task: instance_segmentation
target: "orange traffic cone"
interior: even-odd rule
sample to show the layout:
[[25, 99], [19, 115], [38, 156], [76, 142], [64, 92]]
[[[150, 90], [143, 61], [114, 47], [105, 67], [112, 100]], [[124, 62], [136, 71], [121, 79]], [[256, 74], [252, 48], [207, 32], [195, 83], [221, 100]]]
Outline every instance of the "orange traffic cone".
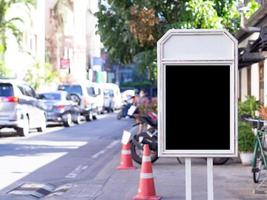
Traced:
[[139, 186], [138, 193], [133, 199], [134, 200], [159, 200], [162, 198], [156, 195], [154, 183], [152, 168], [150, 153], [149, 147], [147, 143], [146, 145], [145, 143], [144, 148], [142, 160], [141, 170]]
[[130, 143], [126, 143], [128, 144], [123, 144], [122, 147], [121, 154], [121, 158], [120, 165], [116, 168], [120, 170], [129, 169], [135, 169], [135, 167], [133, 165], [131, 153], [130, 147], [131, 147]]

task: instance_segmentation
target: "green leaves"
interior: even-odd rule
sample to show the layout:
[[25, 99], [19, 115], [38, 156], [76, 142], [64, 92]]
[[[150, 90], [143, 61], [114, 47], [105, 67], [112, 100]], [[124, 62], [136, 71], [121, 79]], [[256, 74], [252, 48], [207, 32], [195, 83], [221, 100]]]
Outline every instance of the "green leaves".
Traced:
[[6, 15], [9, 9], [15, 4], [23, 4], [27, 6], [36, 4], [35, 3], [35, 0], [0, 0], [0, 53], [4, 53], [5, 52], [7, 47], [6, 39], [6, 35], [9, 31], [12, 35], [14, 35], [17, 40], [18, 43], [20, 44], [22, 37], [22, 32], [17, 26], [18, 23], [23, 23], [23, 19], [19, 18], [20, 17], [15, 17], [8, 19], [7, 20]]
[[197, 28], [201, 28], [208, 29], [212, 28], [216, 29], [224, 27], [223, 26], [221, 22], [222, 20], [222, 18], [218, 16], [216, 9], [214, 8], [215, 4], [213, 1], [205, 0], [189, 0], [187, 4], [186, 5], [186, 11], [190, 13], [188, 15], [189, 17], [188, 22], [190, 19], [192, 27]]
[[[98, 28], [98, 32], [101, 36], [101, 40], [104, 45], [107, 49], [112, 62], [123, 63], [128, 63], [132, 61], [133, 57], [138, 51], [139, 47], [133, 35], [130, 31], [128, 24], [129, 20], [127, 16], [129, 14], [126, 10], [122, 10], [128, 5], [123, 4], [118, 1], [111, 1], [109, 2], [114, 5], [113, 10], [104, 5], [100, 5], [100, 10], [96, 14], [99, 23]], [[121, 7], [115, 6], [115, 5], [119, 5]]]
[[[134, 58], [139, 57], [138, 64], [144, 69], [151, 69], [156, 67], [156, 53], [154, 53], [156, 48], [156, 41], [167, 31], [172, 28], [183, 29], [215, 29], [224, 28], [233, 33], [240, 27], [240, 14], [237, 8], [239, 0], [167, 0], [157, 1], [135, 0], [108, 0], [108, 4], [106, 2], [99, 3], [99, 11], [95, 14], [98, 19], [98, 32], [101, 36], [101, 40], [107, 50], [112, 61], [122, 64], [132, 62]], [[255, 0], [250, 0], [251, 4], [250, 6], [251, 12], [255, 11], [256, 5]], [[152, 77], [157, 77], [155, 73]], [[150, 70], [152, 73], [156, 70]]]
[[[11, 71], [6, 67], [2, 61], [0, 61], [0, 77], [6, 77], [10, 75], [11, 75]], [[0, 47], [1, 49], [1, 45]]]
[[27, 70], [24, 80], [30, 84], [34, 89], [38, 89], [41, 85], [44, 85], [57, 81], [59, 77], [58, 71], [55, 70], [51, 64], [47, 63], [46, 62], [44, 66], [42, 66], [39, 61], [38, 63], [37, 60], [34, 65]]
[[245, 17], [248, 18], [258, 9], [259, 9], [260, 5], [259, 3], [254, 0], [252, 0], [248, 2], [246, 6], [248, 10], [249, 11], [245, 13]]
[[255, 96], [247, 96], [246, 100], [241, 102], [239, 102], [238, 109], [238, 113], [239, 117], [245, 117], [243, 116], [255, 118], [256, 117], [255, 112], [259, 110], [260, 106], [260, 103], [257, 101]]
[[244, 152], [253, 152], [255, 141], [255, 136], [250, 125], [249, 124], [245, 122], [239, 121], [238, 134], [238, 147], [239, 151]]

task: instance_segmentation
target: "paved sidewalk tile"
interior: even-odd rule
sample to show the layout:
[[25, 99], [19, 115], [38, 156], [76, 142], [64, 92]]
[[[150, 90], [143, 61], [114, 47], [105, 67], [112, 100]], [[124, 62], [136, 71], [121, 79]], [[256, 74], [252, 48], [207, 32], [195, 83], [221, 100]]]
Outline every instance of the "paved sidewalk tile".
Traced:
[[[120, 162], [118, 159], [114, 159], [108, 167], [106, 168], [104, 173], [96, 176], [95, 179], [82, 182], [78, 182], [72, 185], [66, 192], [46, 198], [44, 200], [105, 200], [130, 200], [137, 194], [139, 182], [140, 166], [136, 165], [138, 168], [134, 170], [117, 170], [115, 165]], [[267, 194], [255, 194], [254, 191], [257, 186], [258, 185], [253, 183], [252, 178], [251, 167], [247, 166], [243, 166], [238, 162], [229, 160], [227, 164], [220, 166], [214, 166], [214, 200], [267, 200]], [[153, 172], [157, 195], [162, 196], [162, 199], [167, 200], [185, 200], [185, 169], [184, 164], [180, 164], [173, 158], [160, 158], [157, 162], [153, 164]], [[207, 170], [204, 159], [197, 159], [192, 161], [192, 199], [199, 200], [207, 200], [207, 182], [206, 178]]]

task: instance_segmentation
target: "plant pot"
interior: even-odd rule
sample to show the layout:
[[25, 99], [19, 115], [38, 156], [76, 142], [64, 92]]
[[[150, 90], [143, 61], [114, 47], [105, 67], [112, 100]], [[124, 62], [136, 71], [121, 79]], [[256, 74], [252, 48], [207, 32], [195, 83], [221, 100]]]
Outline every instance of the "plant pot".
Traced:
[[253, 153], [251, 152], [240, 152], [240, 159], [242, 164], [245, 165], [251, 165], [253, 158]]

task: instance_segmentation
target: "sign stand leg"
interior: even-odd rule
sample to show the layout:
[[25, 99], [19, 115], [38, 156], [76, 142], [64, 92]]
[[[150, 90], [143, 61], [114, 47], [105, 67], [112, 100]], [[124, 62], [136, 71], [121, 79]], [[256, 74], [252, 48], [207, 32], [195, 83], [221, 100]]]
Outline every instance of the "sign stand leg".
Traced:
[[191, 189], [192, 191], [191, 180], [191, 158], [185, 158], [185, 172], [186, 178], [185, 176], [186, 180], [185, 178], [186, 184], [186, 200], [192, 200], [192, 193]]
[[208, 200], [212, 200], [214, 199], [213, 184], [213, 158], [207, 158], [207, 188], [208, 196]]

